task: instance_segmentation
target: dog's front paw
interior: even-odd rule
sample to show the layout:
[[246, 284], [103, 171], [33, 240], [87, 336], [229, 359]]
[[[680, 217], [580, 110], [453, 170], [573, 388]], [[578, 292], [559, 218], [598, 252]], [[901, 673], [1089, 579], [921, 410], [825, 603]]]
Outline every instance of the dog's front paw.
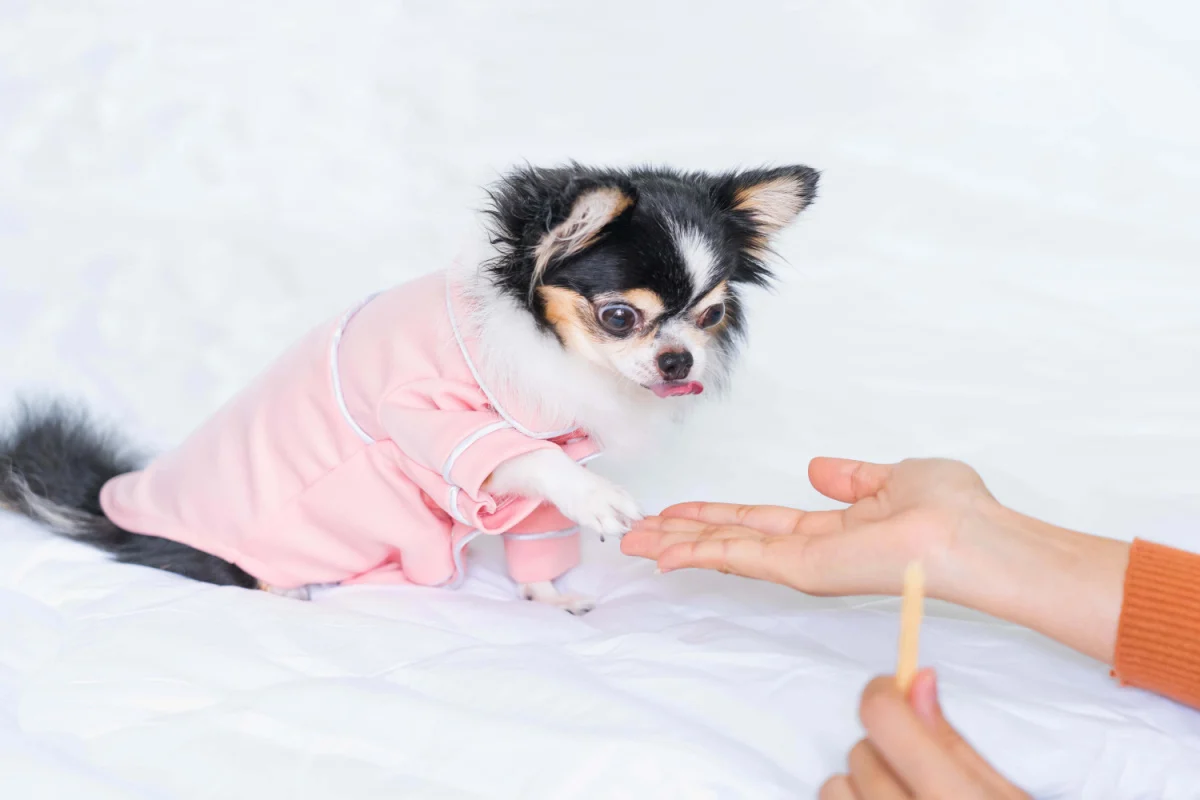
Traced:
[[495, 469], [484, 486], [493, 493], [542, 498], [558, 508], [563, 515], [580, 525], [606, 535], [616, 535], [627, 531], [633, 522], [642, 516], [634, 499], [617, 485], [577, 464], [560, 450], [540, 450], [508, 460]]
[[579, 490], [570, 496], [561, 498], [558, 507], [561, 513], [581, 526], [598, 532], [603, 535], [619, 535], [629, 530], [634, 521], [641, 519], [642, 515], [635, 500], [622, 488], [600, 477], [588, 474], [589, 481], [581, 482]]
[[536, 602], [562, 609], [575, 616], [581, 616], [593, 610], [595, 605], [593, 600], [577, 594], [560, 592], [550, 581], [544, 581], [519, 585], [519, 592], [522, 599]]

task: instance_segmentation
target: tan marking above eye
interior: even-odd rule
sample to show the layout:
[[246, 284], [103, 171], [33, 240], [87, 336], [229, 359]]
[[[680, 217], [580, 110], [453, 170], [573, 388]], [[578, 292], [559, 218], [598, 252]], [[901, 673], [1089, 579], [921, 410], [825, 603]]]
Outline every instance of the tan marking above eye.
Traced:
[[638, 307], [645, 312], [655, 314], [653, 315], [661, 314], [665, 306], [660, 296], [655, 292], [649, 289], [639, 288], [637, 289], [632, 289], [622, 293], [632, 304]]
[[728, 286], [726, 281], [723, 281], [715, 287], [696, 302], [693, 306], [692, 316], [697, 319], [704, 314], [707, 309], [716, 304], [726, 300], [728, 292]]

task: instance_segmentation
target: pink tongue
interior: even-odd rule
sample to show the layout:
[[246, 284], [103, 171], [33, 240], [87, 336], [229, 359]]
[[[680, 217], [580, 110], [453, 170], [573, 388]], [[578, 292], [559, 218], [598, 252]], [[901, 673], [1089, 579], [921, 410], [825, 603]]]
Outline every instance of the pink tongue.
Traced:
[[662, 383], [656, 384], [650, 387], [654, 393], [660, 397], [665, 397], [698, 394], [703, 393], [703, 385], [697, 381], [690, 381], [685, 383]]

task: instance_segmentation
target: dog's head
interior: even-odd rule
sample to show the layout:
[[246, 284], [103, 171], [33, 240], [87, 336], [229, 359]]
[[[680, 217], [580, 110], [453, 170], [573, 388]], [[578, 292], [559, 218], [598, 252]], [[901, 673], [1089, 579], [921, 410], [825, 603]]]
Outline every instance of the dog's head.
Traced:
[[569, 351], [662, 397], [700, 393], [707, 383], [721, 385], [744, 322], [737, 289], [744, 284], [765, 285], [772, 277], [766, 262], [772, 236], [792, 222], [813, 199], [819, 173], [805, 166], [793, 166], [716, 175], [644, 168], [624, 172], [572, 166], [550, 169], [525, 168], [507, 175], [491, 190], [491, 237], [498, 254], [487, 266], [492, 282], [523, 307]]

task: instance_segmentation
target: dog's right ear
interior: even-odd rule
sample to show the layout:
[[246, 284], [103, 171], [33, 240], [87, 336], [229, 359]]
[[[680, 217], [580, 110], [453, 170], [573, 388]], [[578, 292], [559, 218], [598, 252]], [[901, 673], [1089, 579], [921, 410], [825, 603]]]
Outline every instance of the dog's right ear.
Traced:
[[534, 258], [533, 285], [540, 283], [552, 261], [563, 259], [581, 252], [596, 240], [604, 229], [634, 205], [635, 199], [633, 192], [614, 185], [600, 185], [581, 188], [572, 186], [574, 198], [566, 218], [552, 223], [552, 227], [541, 234], [533, 251]]
[[523, 293], [531, 299], [554, 264], [581, 252], [598, 240], [606, 228], [629, 212], [637, 202], [636, 190], [625, 178], [577, 167], [553, 169], [525, 168], [506, 175], [491, 191], [492, 243], [500, 247], [502, 255], [524, 267]]

